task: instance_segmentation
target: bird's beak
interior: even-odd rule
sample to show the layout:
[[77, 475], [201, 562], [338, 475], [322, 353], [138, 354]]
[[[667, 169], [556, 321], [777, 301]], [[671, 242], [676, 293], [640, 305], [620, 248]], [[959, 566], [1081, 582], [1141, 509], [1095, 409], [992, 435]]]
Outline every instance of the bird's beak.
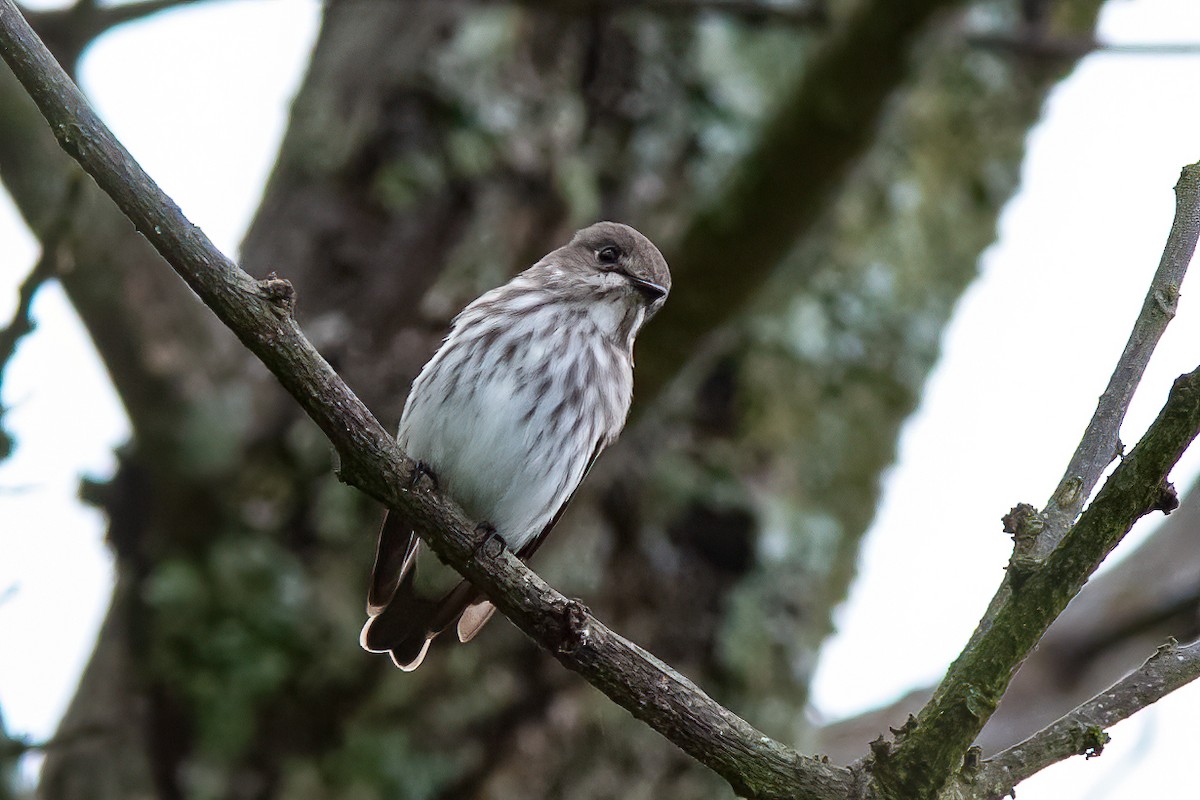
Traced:
[[654, 282], [643, 279], [630, 276], [629, 280], [633, 288], [641, 294], [646, 299], [647, 303], [652, 303], [666, 296], [667, 292], [666, 288]]

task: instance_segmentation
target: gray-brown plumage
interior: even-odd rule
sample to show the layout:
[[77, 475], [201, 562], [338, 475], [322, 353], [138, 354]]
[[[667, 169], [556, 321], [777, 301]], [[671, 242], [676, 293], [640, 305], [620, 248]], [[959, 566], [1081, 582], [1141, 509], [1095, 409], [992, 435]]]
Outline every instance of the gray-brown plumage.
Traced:
[[[595, 459], [622, 430], [632, 398], [633, 342], [642, 325], [661, 307], [670, 289], [670, 273], [659, 250], [632, 227], [603, 221], [577, 232], [569, 244], [552, 252], [502, 286], [485, 293], [457, 315], [444, 342], [413, 383], [401, 420], [397, 440], [410, 457], [422, 463], [471, 518], [489, 524], [522, 559], [531, 556], [552, 528]], [[395, 513], [389, 513], [382, 528], [368, 598], [368, 619], [359, 641], [371, 652], [388, 652], [398, 667], [411, 671], [422, 663], [432, 639], [454, 623], [460, 642], [471, 640], [495, 610], [469, 583], [454, 576], [450, 585], [427, 587], [416, 579], [421, 542]]]

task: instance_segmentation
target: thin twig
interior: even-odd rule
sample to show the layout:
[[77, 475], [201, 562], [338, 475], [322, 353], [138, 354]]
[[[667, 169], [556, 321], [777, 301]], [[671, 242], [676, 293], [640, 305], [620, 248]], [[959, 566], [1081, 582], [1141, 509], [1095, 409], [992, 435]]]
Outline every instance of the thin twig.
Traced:
[[617, 13], [629, 11], [662, 15], [693, 16], [708, 13], [723, 14], [751, 21], [799, 26], [816, 26], [828, 24], [829, 16], [826, 0], [814, 0], [804, 3], [785, 3], [760, 0], [495, 0], [499, 4], [513, 3], [555, 13], [577, 14]]
[[142, 19], [161, 12], [196, 3], [202, 0], [146, 0], [110, 5], [100, 5], [93, 0], [78, 0], [75, 4], [67, 8], [42, 11], [23, 11], [30, 24], [46, 42], [57, 58], [72, 71], [80, 55], [87, 46], [102, 34], [120, 25]]
[[42, 251], [38, 261], [19, 287], [17, 307], [9, 324], [0, 331], [0, 381], [20, 339], [35, 328], [31, 315], [31, 306], [38, 289], [56, 274], [62, 246], [75, 215], [82, 185], [81, 175], [76, 174], [69, 182], [65, 197], [59, 209], [41, 237]]
[[96, 15], [95, 27], [101, 32], [126, 23], [142, 19], [169, 10], [198, 3], [205, 0], [136, 0], [138, 1], [99, 6], [94, 4], [90, 8]]
[[1179, 42], [1175, 43], [1108, 43], [1089, 37], [1064, 38], [1043, 36], [1034, 34], [979, 33], [966, 35], [967, 44], [974, 47], [1012, 53], [1021, 56], [1042, 59], [1057, 59], [1074, 61], [1093, 53], [1156, 56], [1195, 55], [1200, 54], [1200, 43]]
[[20, 757], [29, 753], [44, 753], [57, 749], [62, 749], [75, 746], [83, 742], [95, 739], [109, 734], [113, 729], [112, 725], [93, 724], [73, 729], [43, 741], [35, 741], [23, 736], [9, 736], [0, 738], [0, 759]]
[[849, 797], [854, 779], [851, 771], [808, 758], [767, 737], [706, 695], [682, 675], [600, 623], [583, 606], [560, 595], [505, 548], [497, 555], [480, 546], [474, 524], [448, 499], [433, 491], [409, 491], [416, 466], [303, 335], [293, 317], [295, 298], [289, 283], [273, 276], [261, 282], [244, 273], [191, 224], [103, 124], [9, 0], [0, 0], [0, 52], [41, 110], [64, 149], [77, 160], [213, 312], [258, 356], [327, 436], [341, 459], [340, 478], [405, 514], [437, 553], [485, 593], [518, 627], [613, 700], [727, 780], [739, 794], [754, 798]]
[[56, 269], [53, 248], [45, 248], [35, 265], [20, 285], [18, 292], [18, 304], [8, 325], [0, 330], [0, 385], [3, 385], [3, 375], [17, 348], [19, 341], [35, 327], [31, 312], [32, 302], [39, 288], [54, 276]]
[[990, 799], [1008, 794], [1016, 784], [1052, 764], [1075, 755], [1099, 755], [1098, 748], [1108, 741], [1104, 730], [1155, 703], [1163, 697], [1200, 677], [1200, 640], [1181, 646], [1172, 639], [1164, 645], [1145, 663], [1112, 686], [1020, 743], [1008, 748], [983, 762], [973, 781], [973, 796]]
[[[75, 214], [82, 185], [82, 176], [77, 173], [69, 181], [65, 197], [55, 217], [47, 227], [42, 239], [42, 252], [34, 267], [22, 282], [18, 291], [18, 302], [10, 323], [0, 331], [0, 386], [3, 386], [4, 376], [22, 338], [33, 330], [35, 326], [31, 311], [33, 301], [39, 289], [58, 272], [63, 242], [68, 233]], [[13, 446], [11, 436], [0, 427], [0, 459], [8, 458]], [[7, 410], [0, 403], [0, 421]]]
[[1156, 345], [1176, 312], [1181, 284], [1200, 237], [1200, 163], [1183, 168], [1176, 186], [1176, 214], [1161, 259], [1123, 352], [1082, 438], [1062, 478], [1041, 515], [1041, 531], [1036, 542], [1036, 555], [1042, 558], [1058, 545], [1107, 467], [1121, 453], [1119, 431], [1130, 403]]

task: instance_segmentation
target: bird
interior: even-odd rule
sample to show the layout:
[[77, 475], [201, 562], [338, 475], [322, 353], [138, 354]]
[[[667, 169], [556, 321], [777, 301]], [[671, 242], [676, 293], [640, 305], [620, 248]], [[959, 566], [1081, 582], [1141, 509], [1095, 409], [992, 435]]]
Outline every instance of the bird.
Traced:
[[[396, 440], [437, 487], [522, 559], [532, 556], [553, 528], [596, 459], [622, 432], [632, 400], [635, 337], [664, 304], [671, 287], [670, 271], [658, 247], [629, 225], [605, 221], [590, 225], [505, 284], [488, 291], [466, 306], [454, 319], [440, 347], [418, 374], [406, 399]], [[430, 557], [422, 558], [422, 541], [398, 513], [390, 509], [381, 528], [368, 593], [366, 620], [359, 644], [370, 653], [387, 653], [399, 669], [412, 672], [423, 663], [432, 641], [453, 625], [459, 642], [469, 642], [493, 615], [495, 608], [473, 585]], [[430, 581], [427, 570], [441, 575]]]

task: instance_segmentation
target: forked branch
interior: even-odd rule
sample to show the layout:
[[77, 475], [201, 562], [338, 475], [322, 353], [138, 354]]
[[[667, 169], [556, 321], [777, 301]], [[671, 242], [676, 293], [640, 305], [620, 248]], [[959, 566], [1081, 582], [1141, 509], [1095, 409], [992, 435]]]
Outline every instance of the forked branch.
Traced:
[[[892, 750], [876, 751], [875, 775], [891, 796], [919, 798], [934, 797], [949, 776], [962, 768], [964, 755], [997, 706], [1021, 663], [1093, 572], [1139, 518], [1154, 510], [1170, 511], [1178, 504], [1167, 474], [1200, 430], [1200, 368], [1177, 379], [1165, 406], [1136, 447], [1117, 466], [1091, 504], [1044, 557], [1015, 558], [979, 626], [913, 724], [905, 728]], [[1173, 315], [1182, 275], [1193, 254], [1200, 231], [1200, 163], [1185, 167], [1176, 189], [1178, 209], [1162, 262], [1110, 387], [1097, 412], [1072, 463], [1084, 464], [1077, 488], [1082, 497], [1063, 499], [1063, 509], [1076, 502], [1081, 506], [1097, 478], [1116, 454], [1116, 433], [1125, 408], [1160, 332]]]
[[1079, 513], [1107, 466], [1121, 454], [1119, 431], [1130, 403], [1156, 345], [1176, 312], [1182, 282], [1200, 237], [1200, 164], [1184, 168], [1176, 187], [1176, 214], [1163, 254], [1129, 338], [1085, 432], [1061, 480], [1043, 512], [1036, 550], [1043, 557], [1055, 548]]

